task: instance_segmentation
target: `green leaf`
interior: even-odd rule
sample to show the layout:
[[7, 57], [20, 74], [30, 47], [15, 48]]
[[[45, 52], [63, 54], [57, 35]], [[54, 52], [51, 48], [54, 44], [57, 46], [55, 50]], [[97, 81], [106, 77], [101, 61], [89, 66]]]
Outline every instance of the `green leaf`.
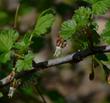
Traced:
[[17, 71], [18, 72], [26, 70], [28, 70], [32, 69], [32, 64], [33, 54], [31, 53], [27, 53], [29, 54], [25, 55], [23, 60], [21, 60], [21, 59], [17, 61], [16, 65]]
[[98, 0], [97, 2], [92, 5], [92, 9], [93, 13], [97, 15], [101, 15], [105, 13], [110, 7], [110, 0]]
[[22, 38], [24, 39], [22, 39], [18, 42], [15, 43], [14, 47], [19, 50], [21, 51], [19, 52], [23, 52], [26, 51], [31, 43], [31, 36], [33, 36], [29, 33], [26, 33], [24, 37]]
[[103, 40], [104, 41], [109, 44], [110, 44], [110, 22], [109, 20], [106, 24], [105, 28], [102, 33], [101, 36]]
[[48, 9], [42, 13], [41, 14], [39, 17], [35, 26], [35, 28], [33, 32], [35, 36], [36, 35], [39, 36], [47, 32], [48, 30], [52, 25], [54, 21], [54, 11], [52, 9]]
[[8, 53], [4, 53], [0, 54], [0, 61], [1, 63], [5, 63], [10, 60], [10, 58], [11, 52], [6, 52]]
[[30, 44], [32, 38], [32, 34], [28, 32], [29, 33], [26, 33], [23, 39], [24, 43], [26, 44]]
[[76, 30], [76, 26], [77, 26], [75, 21], [73, 20], [70, 20], [66, 21], [62, 24], [60, 33], [61, 35], [65, 40], [72, 36], [72, 34], [74, 34]]
[[79, 28], [86, 26], [89, 22], [90, 20], [91, 13], [91, 9], [89, 8], [81, 7], [75, 11], [75, 15], [73, 16], [73, 20], [75, 20]]
[[23, 51], [27, 49], [27, 45], [23, 42], [25, 41], [19, 41], [21, 42], [17, 42], [14, 47], [22, 52]]
[[85, 1], [91, 4], [92, 4], [92, 10], [93, 14], [100, 15], [104, 14], [110, 7], [110, 0], [83, 0]]
[[10, 51], [13, 46], [13, 45], [15, 42], [18, 36], [18, 34], [15, 30], [11, 29], [7, 29], [0, 32], [0, 52], [6, 52]]

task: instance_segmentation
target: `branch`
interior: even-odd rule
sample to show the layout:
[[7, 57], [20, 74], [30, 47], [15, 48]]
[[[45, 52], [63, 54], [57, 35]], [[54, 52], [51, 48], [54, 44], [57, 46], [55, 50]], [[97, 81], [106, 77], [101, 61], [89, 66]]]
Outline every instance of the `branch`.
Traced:
[[[80, 51], [76, 52], [72, 54], [68, 55], [67, 56], [54, 59], [52, 59], [45, 61], [36, 63], [34, 60], [32, 65], [33, 67], [33, 69], [31, 70], [23, 71], [16, 74], [17, 75], [12, 75], [12, 73], [11, 73], [6, 77], [1, 80], [0, 81], [0, 87], [2, 87], [10, 83], [13, 79], [14, 78], [18, 79], [24, 77], [22, 76], [27, 76], [25, 75], [31, 74], [38, 71], [43, 70], [47, 68], [63, 64], [68, 63], [73, 63], [71, 62], [77, 63], [81, 61], [88, 56], [93, 55], [99, 53], [99, 54], [103, 53], [110, 52], [110, 46], [97, 46], [99, 47], [95, 47], [91, 49], [88, 49], [90, 48]], [[11, 78], [11, 79], [9, 78], [10, 76]]]

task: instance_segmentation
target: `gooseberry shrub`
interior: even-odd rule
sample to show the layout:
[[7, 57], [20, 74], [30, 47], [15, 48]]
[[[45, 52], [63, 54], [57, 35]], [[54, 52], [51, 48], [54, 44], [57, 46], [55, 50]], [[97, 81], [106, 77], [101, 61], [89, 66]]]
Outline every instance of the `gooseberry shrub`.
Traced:
[[[73, 15], [71, 19], [62, 22], [61, 27], [59, 33], [58, 40], [62, 41], [57, 45], [59, 50], [61, 49], [63, 44], [62, 43], [69, 40], [73, 41], [77, 41], [77, 50], [82, 50], [88, 48], [92, 50], [94, 47], [98, 46], [102, 43], [110, 44], [110, 35], [109, 37], [110, 31], [110, 22], [108, 19], [108, 23], [107, 21], [106, 26], [102, 33], [99, 34], [97, 31], [98, 26], [94, 18], [96, 17], [94, 16], [99, 16], [104, 14], [109, 10], [110, 6], [110, 0], [82, 0], [90, 5], [84, 6], [82, 6], [75, 10]], [[55, 10], [51, 9], [47, 9], [41, 13], [36, 21], [35, 25], [32, 31], [30, 31], [24, 34], [25, 35], [21, 37], [19, 33], [16, 29], [12, 28], [10, 28], [2, 29], [0, 32], [0, 63], [6, 65], [10, 64], [11, 71], [13, 71], [16, 73], [24, 71], [31, 70], [32, 68], [32, 61], [35, 56], [31, 49], [30, 45], [32, 44], [32, 38], [45, 36], [50, 29], [51, 31], [52, 24], [54, 23], [55, 17]], [[107, 79], [109, 84], [109, 76], [110, 70], [106, 64], [105, 62], [109, 62], [110, 60], [110, 59], [109, 55], [102, 53], [100, 54], [96, 54], [92, 56], [93, 61], [94, 61], [101, 65], [101, 68], [102, 66], [104, 70], [106, 75], [106, 81]], [[94, 72], [93, 67], [91, 72], [90, 75], [90, 76], [91, 81], [94, 77]], [[59, 56], [60, 52], [59, 53], [58, 50], [55, 52], [55, 56], [58, 56]], [[15, 85], [17, 80], [12, 81], [15, 83]], [[40, 45], [36, 43], [36, 47], [38, 45]], [[59, 39], [60, 36], [61, 39]], [[63, 46], [64, 47], [67, 45]]]

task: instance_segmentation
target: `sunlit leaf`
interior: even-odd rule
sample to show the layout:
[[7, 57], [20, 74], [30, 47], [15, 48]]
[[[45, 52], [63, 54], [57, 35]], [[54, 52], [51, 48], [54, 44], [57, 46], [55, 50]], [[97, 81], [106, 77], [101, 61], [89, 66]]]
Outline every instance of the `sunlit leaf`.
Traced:
[[105, 13], [110, 7], [110, 0], [98, 0], [97, 2], [92, 5], [92, 9], [93, 13], [97, 15], [101, 15]]
[[61, 35], [65, 40], [72, 36], [72, 34], [74, 34], [76, 30], [76, 22], [73, 20], [70, 20], [66, 21], [62, 24], [60, 33]]
[[2, 52], [6, 52], [10, 51], [10, 50], [13, 46], [13, 45], [15, 42], [18, 36], [18, 34], [15, 30], [11, 29], [7, 29], [0, 32], [0, 51]]
[[54, 14], [55, 12], [51, 9], [49, 9], [47, 10], [42, 13], [41, 14], [38, 19], [36, 24], [35, 27], [34, 32], [33, 30], [34, 35], [36, 35], [40, 36], [42, 34], [46, 33], [51, 26], [52, 26], [54, 19]]
[[80, 8], [76, 10], [74, 15], [73, 16], [73, 20], [75, 20], [79, 28], [86, 26], [89, 22], [90, 20], [89, 21], [91, 13], [91, 9], [90, 8], [80, 7]]
[[108, 9], [109, 11], [110, 6], [110, 0], [83, 0], [85, 1], [91, 4], [92, 4], [92, 10], [93, 14], [100, 15], [105, 14], [103, 13], [107, 12]]

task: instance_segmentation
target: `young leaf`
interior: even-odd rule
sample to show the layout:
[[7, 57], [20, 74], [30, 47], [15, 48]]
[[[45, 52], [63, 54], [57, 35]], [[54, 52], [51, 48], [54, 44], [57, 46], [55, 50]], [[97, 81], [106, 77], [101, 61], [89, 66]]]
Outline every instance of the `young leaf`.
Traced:
[[92, 4], [92, 10], [93, 14], [100, 15], [104, 14], [110, 7], [110, 0], [83, 0], [85, 1], [91, 4]]
[[42, 13], [41, 14], [38, 19], [36, 24], [35, 27], [34, 32], [33, 30], [34, 35], [40, 36], [42, 34], [46, 33], [49, 28], [51, 27], [54, 20], [54, 14], [55, 12], [51, 9], [49, 9], [47, 10]]
[[69, 21], [65, 21], [62, 25], [60, 33], [61, 35], [64, 39], [65, 40], [67, 40], [70, 36], [71, 38], [72, 34], [74, 34], [76, 30], [76, 26], [77, 26], [75, 21], [73, 20], [67, 20]]
[[11, 52], [8, 52], [0, 54], [0, 62], [2, 63], [6, 63], [9, 59], [10, 61], [10, 58]]
[[89, 21], [91, 13], [91, 9], [89, 8], [81, 7], [75, 11], [75, 15], [73, 16], [73, 20], [75, 20], [78, 26], [79, 27], [83, 27], [85, 26], [89, 23], [90, 19]]
[[93, 13], [97, 15], [101, 15], [105, 13], [110, 7], [110, 0], [98, 0], [97, 2], [92, 5], [92, 9]]
[[14, 43], [18, 36], [18, 34], [15, 30], [11, 29], [7, 29], [0, 32], [0, 52], [6, 52], [10, 51], [10, 50], [13, 46]]
[[32, 53], [28, 53], [28, 54], [24, 56], [24, 60], [18, 60], [16, 64], [17, 72], [23, 71], [24, 70], [28, 70], [32, 69], [32, 64], [33, 54]]
[[14, 47], [19, 50], [21, 51], [19, 52], [23, 52], [26, 51], [31, 43], [31, 38], [32, 34], [31, 36], [28, 32], [27, 35], [26, 33], [23, 39], [20, 40], [22, 41], [20, 41], [16, 43], [15, 43]]

